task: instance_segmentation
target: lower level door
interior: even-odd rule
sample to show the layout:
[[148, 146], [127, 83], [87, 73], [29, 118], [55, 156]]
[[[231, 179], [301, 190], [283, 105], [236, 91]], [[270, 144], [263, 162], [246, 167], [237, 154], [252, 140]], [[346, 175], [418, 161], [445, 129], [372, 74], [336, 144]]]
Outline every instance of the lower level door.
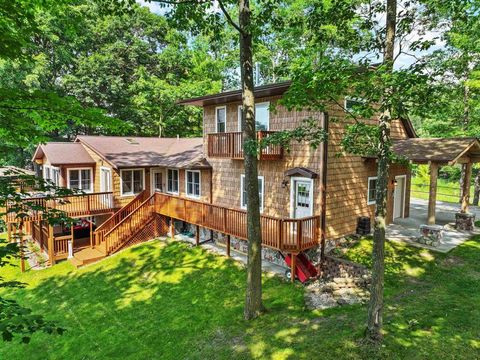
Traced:
[[293, 179], [293, 192], [294, 190], [293, 199], [293, 217], [297, 218], [310, 217], [313, 213], [313, 207], [312, 184], [310, 180], [299, 180]]

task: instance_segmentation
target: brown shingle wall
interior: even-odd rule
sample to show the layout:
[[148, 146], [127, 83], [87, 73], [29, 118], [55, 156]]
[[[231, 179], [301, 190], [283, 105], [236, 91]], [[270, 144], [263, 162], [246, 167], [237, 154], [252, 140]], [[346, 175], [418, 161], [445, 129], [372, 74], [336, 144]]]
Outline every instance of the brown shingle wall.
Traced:
[[[327, 108], [330, 118], [328, 171], [327, 178], [327, 238], [335, 238], [355, 232], [358, 216], [373, 216], [374, 205], [367, 206], [367, 177], [376, 175], [376, 165], [374, 161], [366, 161], [361, 157], [344, 154], [340, 142], [345, 132], [344, 127], [347, 123], [343, 110], [334, 104]], [[264, 214], [275, 216], [290, 216], [290, 178], [284, 176], [285, 171], [294, 167], [307, 167], [320, 175], [321, 151], [312, 149], [308, 144], [294, 143], [281, 161], [259, 161], [259, 175], [265, 178]], [[213, 202], [219, 205], [240, 208], [240, 176], [244, 173], [242, 161], [237, 160], [208, 158], [213, 170]], [[277, 106], [276, 111], [270, 113], [270, 131], [296, 128], [305, 117], [313, 116], [320, 119], [320, 113], [305, 111], [289, 111], [282, 106]], [[238, 103], [227, 104], [227, 132], [238, 131]], [[215, 106], [206, 106], [204, 110], [204, 135], [215, 132]], [[391, 138], [406, 138], [407, 134], [400, 121], [392, 121]], [[320, 178], [314, 179], [314, 214], [320, 214]], [[409, 174], [408, 168], [401, 166], [392, 166], [392, 177], [399, 174]], [[394, 203], [389, 195], [389, 212], [390, 218]], [[275, 102], [277, 98], [261, 98], [257, 102], [271, 101]], [[288, 181], [288, 187], [281, 186], [284, 180]], [[375, 124], [376, 119], [370, 119], [368, 123]], [[407, 195], [409, 188], [409, 179], [407, 175]], [[207, 154], [207, 142], [205, 141], [204, 148]]]

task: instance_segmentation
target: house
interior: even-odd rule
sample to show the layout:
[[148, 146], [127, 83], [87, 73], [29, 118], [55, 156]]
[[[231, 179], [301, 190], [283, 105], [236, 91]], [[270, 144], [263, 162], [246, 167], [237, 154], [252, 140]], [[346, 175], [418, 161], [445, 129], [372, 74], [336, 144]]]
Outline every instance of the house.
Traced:
[[[244, 188], [243, 142], [241, 128], [241, 93], [237, 90], [180, 101], [184, 106], [198, 106], [203, 108], [203, 138], [195, 139], [92, 136], [80, 136], [72, 143], [49, 143], [38, 147], [33, 159], [42, 169], [43, 176], [61, 186], [83, 190], [83, 194], [70, 196], [66, 204], [54, 201], [46, 206], [64, 209], [71, 216], [87, 219], [90, 225], [90, 239], [77, 249], [74, 228], [67, 234], [58, 234], [42, 220], [41, 214], [32, 214], [32, 235], [48, 253], [52, 263], [57, 259], [68, 257], [78, 266], [102, 258], [130, 245], [159, 235], [184, 230], [194, 233], [197, 245], [202, 240], [213, 240], [225, 246], [228, 256], [232, 247], [241, 251], [247, 248], [246, 213], [247, 204]], [[319, 126], [328, 132], [328, 140], [316, 149], [305, 143], [291, 143], [288, 150], [278, 145], [270, 145], [259, 153], [258, 174], [263, 252], [264, 259], [282, 262], [284, 253], [291, 255], [291, 271], [295, 273], [296, 256], [346, 235], [355, 233], [360, 217], [374, 218], [377, 166], [375, 158], [344, 153], [341, 144], [346, 125], [352, 123], [345, 111], [354, 104], [354, 100], [345, 98], [342, 106], [332, 102], [324, 112], [288, 110], [278, 102], [287, 90], [289, 82], [256, 87], [256, 121], [259, 140], [275, 132], [295, 128], [306, 118], [317, 119]], [[465, 163], [471, 170], [471, 163], [480, 160], [480, 145], [477, 140], [467, 139], [435, 140], [419, 139], [408, 119], [392, 120], [391, 134], [396, 152], [413, 162], [431, 164], [433, 174], [443, 163]], [[387, 200], [387, 223], [409, 215], [411, 171], [406, 163], [393, 163], [390, 169]], [[435, 191], [431, 191], [428, 214], [435, 213]], [[362, 120], [375, 126], [377, 118]], [[437, 186], [432, 176], [432, 190]]]

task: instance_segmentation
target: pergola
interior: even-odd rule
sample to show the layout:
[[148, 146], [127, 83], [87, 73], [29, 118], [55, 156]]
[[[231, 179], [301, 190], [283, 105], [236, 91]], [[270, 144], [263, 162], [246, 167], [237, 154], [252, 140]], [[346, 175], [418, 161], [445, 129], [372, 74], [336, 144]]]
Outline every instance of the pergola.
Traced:
[[428, 206], [428, 214], [427, 223], [431, 225], [435, 224], [435, 217], [437, 186], [438, 171], [441, 166], [450, 165], [461, 164], [465, 166], [465, 180], [463, 184], [461, 208], [462, 213], [468, 213], [470, 190], [470, 181], [472, 173], [472, 164], [480, 161], [480, 142], [475, 138], [408, 138], [410, 139], [393, 140], [393, 151], [399, 156], [403, 157], [416, 164], [428, 164], [430, 169], [430, 180]]

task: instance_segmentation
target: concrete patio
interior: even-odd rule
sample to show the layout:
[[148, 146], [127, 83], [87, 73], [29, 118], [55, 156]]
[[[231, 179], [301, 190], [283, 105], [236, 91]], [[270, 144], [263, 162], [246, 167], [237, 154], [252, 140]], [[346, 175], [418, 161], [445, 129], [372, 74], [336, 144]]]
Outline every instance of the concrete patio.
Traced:
[[[427, 224], [428, 201], [419, 199], [412, 198], [410, 204], [410, 217], [406, 218], [399, 218], [387, 227], [386, 235], [388, 239], [393, 240], [406, 242], [414, 246], [425, 248], [435, 251], [445, 253], [449, 251], [467, 240], [474, 235], [480, 234], [480, 228], [473, 231], [462, 231], [454, 229], [455, 217], [455, 213], [460, 211], [461, 204], [449, 203], [438, 201], [436, 203], [436, 224], [444, 226], [444, 235], [441, 244], [436, 247], [420, 244], [414, 240], [420, 236], [420, 225]], [[469, 212], [476, 214], [476, 220], [480, 220], [480, 207], [470, 206]]]

